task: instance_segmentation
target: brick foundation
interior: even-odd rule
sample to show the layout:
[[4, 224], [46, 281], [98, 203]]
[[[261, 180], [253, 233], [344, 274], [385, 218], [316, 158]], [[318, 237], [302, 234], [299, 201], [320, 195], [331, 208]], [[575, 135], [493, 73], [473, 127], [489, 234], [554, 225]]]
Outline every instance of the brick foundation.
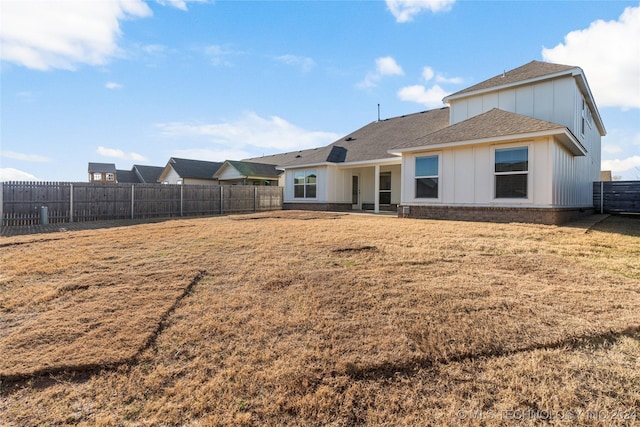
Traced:
[[555, 225], [564, 223], [594, 214], [594, 208], [527, 208], [493, 207], [453, 206], [406, 206], [409, 210], [407, 214], [403, 214], [403, 206], [398, 206], [398, 217], [411, 218], [433, 219], [508, 223], [513, 222]]
[[352, 205], [343, 203], [283, 203], [283, 210], [303, 210], [326, 211], [343, 212], [348, 211], [352, 211]]

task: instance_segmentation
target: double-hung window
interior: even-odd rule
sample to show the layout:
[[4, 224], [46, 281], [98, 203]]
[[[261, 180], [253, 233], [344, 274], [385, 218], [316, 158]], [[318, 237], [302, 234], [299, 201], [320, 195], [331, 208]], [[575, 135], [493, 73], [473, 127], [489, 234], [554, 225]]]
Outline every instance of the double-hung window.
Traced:
[[439, 180], [439, 155], [433, 155], [431, 156], [427, 156], [417, 157], [415, 166], [416, 192], [416, 198], [438, 198], [439, 194], [438, 188]]
[[301, 170], [294, 172], [294, 198], [316, 198], [317, 190], [317, 170]]
[[514, 147], [516, 148], [495, 149], [495, 198], [528, 198], [528, 147]]

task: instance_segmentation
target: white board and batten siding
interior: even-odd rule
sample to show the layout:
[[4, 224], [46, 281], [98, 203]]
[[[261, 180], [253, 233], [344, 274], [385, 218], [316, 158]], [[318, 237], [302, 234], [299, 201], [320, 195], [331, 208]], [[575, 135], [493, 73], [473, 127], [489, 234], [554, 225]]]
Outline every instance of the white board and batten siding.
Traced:
[[[575, 156], [567, 151], [564, 147], [551, 139], [542, 145], [537, 140], [534, 151], [530, 150], [530, 183], [533, 187], [532, 197], [525, 203], [557, 207], [592, 206], [592, 183], [599, 179], [601, 159], [601, 134], [592, 120], [587, 120], [583, 129], [583, 103], [584, 95], [572, 76], [564, 76], [555, 79], [547, 80], [524, 86], [508, 88], [452, 101], [450, 108], [450, 122], [454, 124], [495, 108], [566, 126], [585, 148], [588, 153], [584, 156]], [[443, 200], [465, 200], [464, 203], [488, 203], [486, 190], [475, 185], [474, 202], [466, 201], [472, 198], [469, 187], [455, 181], [457, 186], [452, 198], [445, 184]], [[460, 162], [463, 158], [469, 165], [468, 154], [462, 153], [453, 155]], [[488, 183], [486, 176], [478, 176], [476, 171], [476, 182]], [[492, 159], [488, 159], [485, 169], [491, 172]], [[474, 148], [474, 157], [479, 155], [478, 148]], [[476, 167], [483, 162], [475, 161]], [[489, 188], [493, 189], [492, 182]]]
[[[550, 136], [533, 140], [517, 141], [505, 144], [486, 144], [404, 154], [403, 162], [404, 183], [402, 197], [402, 205], [495, 206], [546, 207], [552, 205], [552, 180], [550, 171], [553, 146], [555, 145]], [[528, 147], [529, 161], [528, 184], [528, 199], [495, 199], [494, 153], [496, 148], [523, 147]], [[420, 156], [439, 155], [439, 197], [435, 199], [416, 198], [415, 159]]]

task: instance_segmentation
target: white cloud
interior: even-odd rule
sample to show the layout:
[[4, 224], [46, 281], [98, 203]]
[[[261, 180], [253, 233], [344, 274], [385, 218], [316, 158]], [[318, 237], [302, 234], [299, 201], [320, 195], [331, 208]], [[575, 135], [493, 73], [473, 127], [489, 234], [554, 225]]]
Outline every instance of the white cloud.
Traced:
[[375, 59], [376, 66], [376, 70], [367, 74], [362, 82], [358, 83], [357, 87], [364, 88], [370, 88], [376, 86], [383, 76], [404, 75], [404, 71], [397, 63], [394, 58], [388, 56]]
[[165, 136], [183, 139], [188, 137], [197, 138], [205, 138], [211, 143], [226, 147], [232, 146], [246, 149], [253, 147], [270, 152], [285, 151], [323, 146], [338, 139], [340, 135], [330, 132], [312, 131], [301, 128], [277, 116], [266, 118], [261, 117], [250, 111], [235, 121], [208, 124], [179, 122], [161, 123], [156, 125]]
[[106, 88], [112, 90], [122, 89], [124, 86], [121, 84], [114, 82], [107, 82], [105, 85]]
[[17, 152], [9, 151], [1, 151], [2, 158], [3, 157], [29, 162], [48, 162], [52, 160], [47, 157], [35, 154], [26, 154]]
[[460, 84], [464, 83], [464, 79], [460, 77], [455, 77], [449, 78], [439, 73], [436, 77], [436, 81], [437, 83], [448, 84], [460, 85]]
[[610, 106], [626, 109], [631, 108], [640, 108], [640, 7], [627, 7], [617, 20], [613, 21], [596, 20], [586, 29], [573, 31], [566, 35], [564, 41], [551, 49], [543, 48], [542, 57], [547, 61], [569, 65], [579, 66], [585, 71], [594, 96], [598, 105], [603, 107]]
[[396, 19], [396, 22], [401, 23], [409, 22], [413, 20], [414, 16], [424, 11], [430, 11], [435, 13], [440, 12], [446, 12], [450, 10], [455, 2], [455, 0], [386, 0], [387, 7]]
[[48, 1], [22, 0], [2, 0], [2, 24], [0, 28], [1, 59], [10, 62], [33, 69], [44, 70], [55, 68], [73, 70], [78, 64], [101, 65], [118, 53], [117, 38], [121, 35], [120, 20], [151, 16], [152, 11], [143, 0], [90, 1], [82, 0]]
[[208, 45], [203, 48], [197, 49], [204, 53], [204, 55], [208, 57], [214, 66], [231, 66], [234, 64], [230, 61], [230, 57], [243, 54], [243, 52], [235, 50], [227, 46], [217, 45]]
[[636, 155], [621, 159], [606, 160], [602, 160], [601, 165], [601, 170], [610, 170], [614, 173], [618, 173], [625, 172], [629, 171], [635, 168], [640, 168], [640, 156]]
[[415, 85], [401, 88], [397, 94], [399, 98], [404, 101], [409, 101], [418, 103], [430, 108], [440, 107], [443, 105], [442, 100], [448, 93], [442, 89], [439, 85], [435, 85], [428, 89], [422, 85]]
[[109, 157], [116, 158], [124, 160], [147, 161], [147, 158], [137, 153], [133, 152], [127, 153], [119, 149], [115, 149], [107, 148], [100, 145], [96, 151], [100, 155], [105, 157]]
[[622, 149], [620, 146], [616, 145], [611, 145], [603, 143], [602, 148], [602, 152], [604, 152], [610, 154], [618, 154], [624, 151]]
[[311, 70], [315, 65], [313, 59], [307, 57], [288, 54], [282, 55], [275, 58], [278, 61], [288, 65], [296, 66], [301, 67], [302, 71], [307, 72]]
[[428, 66], [426, 66], [423, 68], [422, 77], [425, 81], [428, 81], [432, 79], [435, 75], [435, 74], [432, 68]]
[[403, 69], [398, 65], [394, 58], [387, 56], [388, 57], [383, 57], [376, 59], [376, 71], [379, 75], [383, 76], [392, 75], [403, 75], [404, 73]]
[[209, 1], [207, 0], [156, 0], [158, 4], [164, 5], [168, 5], [184, 11], [188, 11], [187, 3], [206, 3]]
[[465, 80], [459, 77], [454, 77], [450, 78], [446, 76], [439, 72], [436, 73], [433, 68], [429, 66], [424, 66], [421, 77], [425, 81], [429, 81], [435, 78], [436, 83], [445, 84], [451, 84], [458, 85], [463, 83]]
[[35, 176], [29, 173], [12, 168], [0, 168], [0, 182], [15, 181], [38, 181], [39, 179]]

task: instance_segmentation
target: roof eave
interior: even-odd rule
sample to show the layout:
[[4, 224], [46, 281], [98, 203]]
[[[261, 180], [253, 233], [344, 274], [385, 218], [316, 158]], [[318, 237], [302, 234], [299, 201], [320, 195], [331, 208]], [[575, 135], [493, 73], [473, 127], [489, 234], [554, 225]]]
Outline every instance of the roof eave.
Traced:
[[347, 162], [335, 164], [341, 168], [347, 167], [372, 165], [373, 166], [377, 165], [394, 164], [401, 164], [401, 159], [396, 155], [392, 153], [394, 157], [376, 159], [368, 160], [357, 161]]
[[276, 169], [284, 170], [291, 169], [297, 169], [313, 167], [326, 166], [334, 165], [337, 163], [323, 162], [316, 162], [318, 163], [296, 164], [282, 165], [278, 165], [277, 164]]
[[405, 153], [434, 150], [472, 145], [508, 142], [513, 141], [530, 139], [547, 136], [554, 136], [573, 154], [577, 156], [582, 156], [586, 155], [587, 151], [573, 135], [565, 128], [559, 128], [546, 131], [534, 132], [502, 136], [459, 141], [435, 144], [388, 150], [392, 154], [401, 155]]

